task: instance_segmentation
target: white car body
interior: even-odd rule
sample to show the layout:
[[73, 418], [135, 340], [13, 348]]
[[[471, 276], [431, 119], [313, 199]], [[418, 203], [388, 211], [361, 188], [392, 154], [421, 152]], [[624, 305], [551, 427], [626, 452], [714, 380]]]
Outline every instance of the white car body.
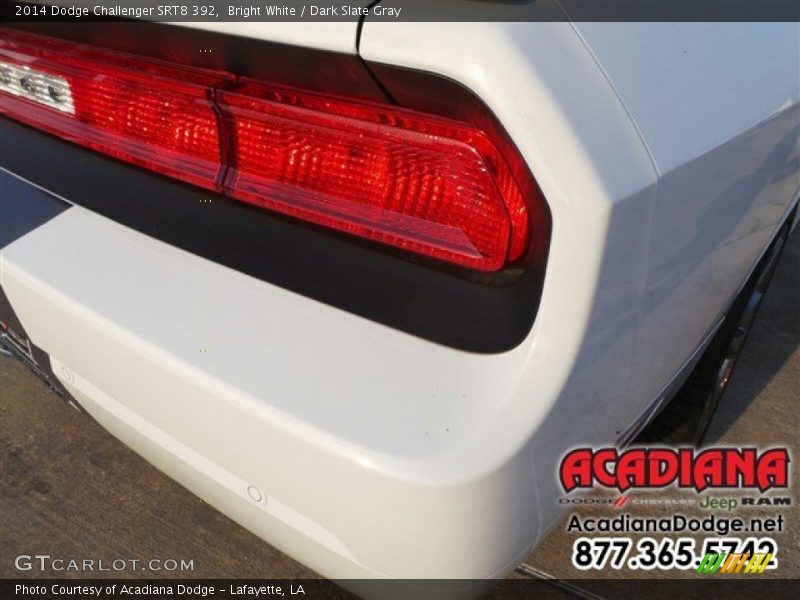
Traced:
[[2, 249], [0, 283], [33, 344], [46, 351], [57, 379], [99, 423], [157, 467], [271, 544], [328, 578], [497, 578], [515, 568], [561, 515], [556, 468], [565, 451], [578, 445], [612, 444], [626, 438], [638, 420], [681, 381], [799, 197], [800, 35], [797, 24], [700, 23], [386, 23], [366, 20], [359, 36], [355, 24], [181, 23], [188, 26], [359, 55], [364, 59], [443, 75], [466, 86], [486, 103], [513, 139], [540, 186], [552, 214], [552, 235], [540, 303], [533, 327], [521, 343], [501, 353], [471, 353], [422, 339], [248, 276], [149, 237], [75, 205]]

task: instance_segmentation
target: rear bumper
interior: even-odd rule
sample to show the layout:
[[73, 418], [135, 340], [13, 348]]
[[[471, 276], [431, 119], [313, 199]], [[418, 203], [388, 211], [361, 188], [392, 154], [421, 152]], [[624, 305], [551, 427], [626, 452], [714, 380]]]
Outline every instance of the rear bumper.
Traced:
[[528, 445], [507, 446], [497, 432], [509, 415], [508, 402], [524, 364], [525, 345], [501, 355], [472, 354], [434, 344], [281, 289], [160, 242], [73, 205], [4, 247], [1, 254], [2, 288], [32, 343], [47, 352], [54, 377], [102, 426], [189, 489], [273, 545], [328, 577], [483, 578], [505, 573], [524, 557], [538, 535], [533, 465]]

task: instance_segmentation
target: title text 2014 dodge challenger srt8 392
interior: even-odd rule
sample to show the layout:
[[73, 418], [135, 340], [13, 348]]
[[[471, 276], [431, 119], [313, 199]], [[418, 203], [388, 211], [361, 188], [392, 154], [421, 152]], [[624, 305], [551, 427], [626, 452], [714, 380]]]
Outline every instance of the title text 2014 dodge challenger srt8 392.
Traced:
[[797, 23], [373, 22], [367, 17], [333, 23], [22, 23], [0, 29], [0, 112], [2, 116], [2, 338], [7, 348], [139, 454], [249, 530], [328, 578], [497, 578], [513, 569], [559, 518], [557, 465], [569, 448], [627, 444], [639, 434], [670, 443], [701, 441], [794, 219], [799, 187], [800, 78]]

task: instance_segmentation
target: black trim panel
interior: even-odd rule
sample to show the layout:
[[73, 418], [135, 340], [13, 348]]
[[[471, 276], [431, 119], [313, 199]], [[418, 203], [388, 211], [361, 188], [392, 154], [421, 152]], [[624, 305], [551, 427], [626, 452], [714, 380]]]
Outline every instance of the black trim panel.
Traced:
[[[64, 388], [52, 371], [49, 355], [43, 350], [30, 341], [26, 332], [14, 310], [2, 286], [0, 286], [0, 321], [4, 324], [2, 329], [11, 329], [18, 335], [28, 340], [30, 354], [23, 354], [12, 349], [13, 358], [0, 358], [0, 360], [8, 360], [15, 359], [19, 360], [33, 373], [39, 378], [52, 390], [74, 408], [81, 410], [79, 402]], [[0, 340], [0, 347], [8, 348], [6, 340]], [[5, 330], [0, 336], [6, 335]]]
[[70, 205], [48, 193], [35, 187], [4, 171], [0, 171], [0, 248], [3, 248], [67, 209]]
[[408, 255], [390, 252], [365, 242], [264, 211], [102, 156], [0, 117], [0, 155], [4, 168], [66, 199], [152, 237], [264, 281], [430, 341], [471, 352], [496, 353], [512, 349], [526, 337], [534, 321], [540, 295], [542, 274], [530, 268], [521, 268], [491, 285], [413, 261]]

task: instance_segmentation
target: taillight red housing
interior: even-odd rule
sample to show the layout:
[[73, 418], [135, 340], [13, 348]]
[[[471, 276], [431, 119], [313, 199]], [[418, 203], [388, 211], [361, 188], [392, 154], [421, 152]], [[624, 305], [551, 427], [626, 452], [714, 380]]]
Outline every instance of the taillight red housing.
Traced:
[[210, 89], [222, 79], [220, 75], [175, 66], [46, 38], [2, 30], [0, 43], [0, 112], [62, 138], [172, 177], [208, 188], [215, 188], [221, 168], [217, 116], [210, 100]]
[[[472, 268], [492, 271], [521, 256], [528, 236], [526, 205], [502, 157], [481, 132], [464, 125], [391, 107], [355, 103], [248, 82], [233, 92], [221, 92], [219, 102], [229, 117], [236, 150], [231, 189], [235, 197], [318, 224]], [[512, 215], [523, 217], [516, 228], [512, 227]]]
[[0, 113], [109, 155], [264, 208], [350, 234], [479, 271], [497, 271], [525, 257], [532, 236], [545, 236], [545, 231], [532, 231], [529, 203], [542, 200], [526, 196], [518, 179], [520, 158], [501, 151], [481, 129], [467, 123], [394, 106], [291, 89], [218, 72], [190, 68], [0, 28]]

